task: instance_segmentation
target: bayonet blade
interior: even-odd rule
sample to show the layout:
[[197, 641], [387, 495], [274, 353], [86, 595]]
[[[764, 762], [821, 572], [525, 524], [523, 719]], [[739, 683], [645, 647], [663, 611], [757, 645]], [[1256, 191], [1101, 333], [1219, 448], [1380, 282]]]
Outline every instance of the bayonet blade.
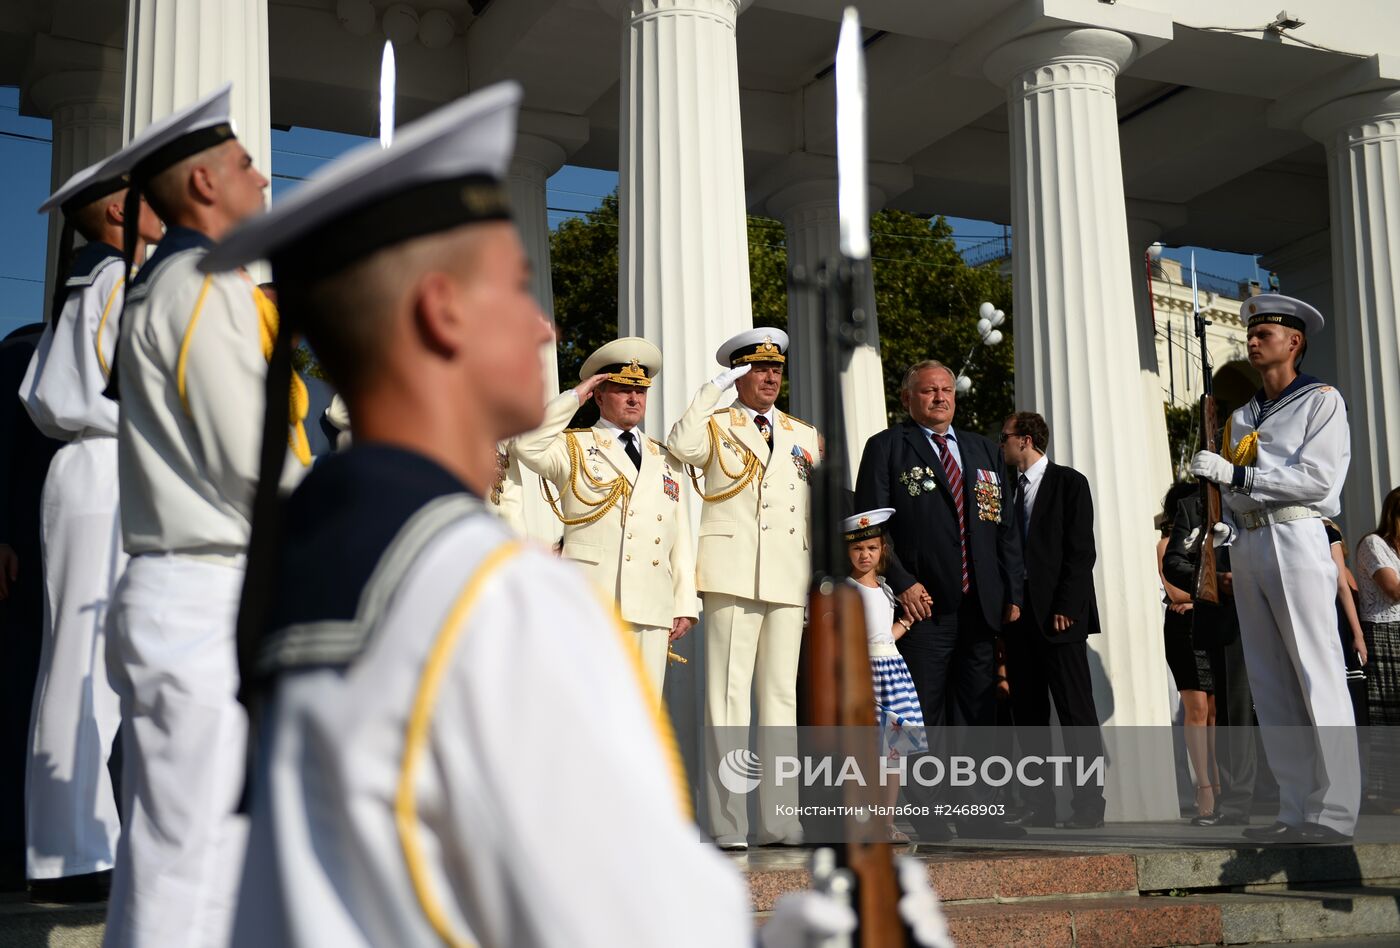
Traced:
[[395, 117], [396, 64], [392, 42], [386, 40], [382, 56], [379, 89], [379, 139], [382, 148], [387, 148], [391, 145], [394, 133]]
[[866, 80], [859, 14], [853, 6], [844, 11], [835, 60], [838, 203], [841, 253], [851, 260], [865, 260], [870, 254], [867, 170]]
[[1193, 249], [1190, 258], [1192, 299], [1193, 307], [1193, 313], [1199, 314], [1200, 310], [1197, 281], [1197, 276], [1194, 252]]

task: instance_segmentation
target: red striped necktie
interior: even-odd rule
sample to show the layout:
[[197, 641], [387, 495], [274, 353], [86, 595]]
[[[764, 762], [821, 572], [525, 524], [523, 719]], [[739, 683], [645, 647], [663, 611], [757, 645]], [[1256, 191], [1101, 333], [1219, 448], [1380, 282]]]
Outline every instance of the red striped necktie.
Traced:
[[957, 513], [961, 548], [961, 588], [963, 593], [970, 592], [970, 578], [964, 490], [962, 471], [953, 457], [947, 443], [948, 436], [930, 432], [930, 435], [937, 447]]

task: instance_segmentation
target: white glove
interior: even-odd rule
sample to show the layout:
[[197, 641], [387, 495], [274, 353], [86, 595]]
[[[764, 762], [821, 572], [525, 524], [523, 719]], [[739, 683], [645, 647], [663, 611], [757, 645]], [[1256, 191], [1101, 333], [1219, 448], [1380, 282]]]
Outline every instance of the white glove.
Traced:
[[1201, 451], [1193, 458], [1189, 469], [1191, 474], [1199, 478], [1204, 478], [1222, 485], [1228, 486], [1232, 483], [1234, 475], [1234, 466], [1231, 462], [1215, 452]]
[[[1223, 521], [1218, 521], [1214, 526], [1212, 532], [1212, 546], [1216, 548], [1230, 545], [1237, 534], [1230, 525]], [[1193, 549], [1199, 537], [1200, 527], [1195, 527], [1187, 536], [1185, 542], [1187, 549]]]
[[856, 930], [857, 918], [853, 909], [830, 895], [814, 890], [806, 890], [785, 895], [776, 902], [772, 916], [759, 933], [759, 943], [762, 948], [806, 948], [825, 939], [850, 935]]
[[737, 379], [747, 374], [752, 368], [752, 364], [746, 364], [723, 371], [713, 378], [711, 382], [723, 391], [733, 387]]
[[940, 902], [928, 879], [926, 864], [907, 856], [897, 857], [897, 868], [900, 886], [903, 893], [899, 902], [899, 912], [902, 919], [912, 932], [916, 943], [924, 948], [955, 948]]

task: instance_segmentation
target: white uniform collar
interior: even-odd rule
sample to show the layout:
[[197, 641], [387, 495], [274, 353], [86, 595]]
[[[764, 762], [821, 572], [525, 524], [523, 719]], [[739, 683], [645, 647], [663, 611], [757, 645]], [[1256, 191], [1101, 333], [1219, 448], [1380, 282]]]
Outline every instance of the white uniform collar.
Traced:
[[775, 423], [775, 406], [764, 412], [760, 412], [737, 400], [734, 404], [746, 413], [750, 420], [751, 420], [761, 413], [772, 428]]
[[1028, 485], [1037, 485], [1043, 477], [1048, 467], [1048, 455], [1042, 455], [1040, 459], [1024, 472], [1023, 477], [1025, 477]]
[[641, 429], [639, 425], [629, 429], [624, 429], [607, 419], [600, 416], [596, 425], [597, 427], [622, 433], [626, 431], [632, 431], [636, 433], [639, 447], [643, 436]]

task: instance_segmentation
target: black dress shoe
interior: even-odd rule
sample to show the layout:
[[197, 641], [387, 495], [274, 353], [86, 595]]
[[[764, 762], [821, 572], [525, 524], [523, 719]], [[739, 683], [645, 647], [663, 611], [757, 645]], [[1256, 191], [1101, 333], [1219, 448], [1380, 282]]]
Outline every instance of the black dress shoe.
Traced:
[[1063, 824], [1063, 828], [1070, 829], [1094, 829], [1103, 827], [1105, 822], [1102, 816], [1087, 814], [1079, 814], [1074, 816]]
[[1030, 809], [1025, 810], [1007, 817], [1002, 820], [1004, 824], [1015, 827], [1026, 827], [1047, 828], [1054, 827], [1056, 823], [1054, 815]]
[[28, 883], [30, 901], [37, 903], [75, 904], [101, 902], [107, 900], [111, 882], [111, 869], [98, 872], [50, 879], [32, 880]]
[[919, 843], [930, 843], [945, 842], [953, 839], [953, 834], [946, 820], [932, 816], [909, 817], [910, 824], [914, 831], [914, 842]]
[[1264, 842], [1294, 842], [1299, 841], [1303, 838], [1297, 828], [1281, 821], [1277, 821], [1266, 827], [1250, 827], [1243, 830], [1242, 836], [1247, 839]]
[[1219, 811], [1198, 815], [1190, 820], [1190, 824], [1194, 826], [1205, 827], [1213, 827], [1222, 825], [1225, 818]]
[[1248, 815], [1238, 814], [1227, 814], [1220, 816], [1217, 825], [1226, 826], [1247, 826], [1251, 823]]
[[958, 838], [998, 839], [1020, 839], [1027, 835], [1026, 829], [1021, 826], [1012, 825], [1000, 819], [987, 817], [979, 817], [957, 821], [956, 826]]
[[1350, 842], [1354, 837], [1322, 824], [1310, 822], [1304, 822], [1297, 830], [1298, 835], [1305, 841], [1315, 843], [1331, 843]]

